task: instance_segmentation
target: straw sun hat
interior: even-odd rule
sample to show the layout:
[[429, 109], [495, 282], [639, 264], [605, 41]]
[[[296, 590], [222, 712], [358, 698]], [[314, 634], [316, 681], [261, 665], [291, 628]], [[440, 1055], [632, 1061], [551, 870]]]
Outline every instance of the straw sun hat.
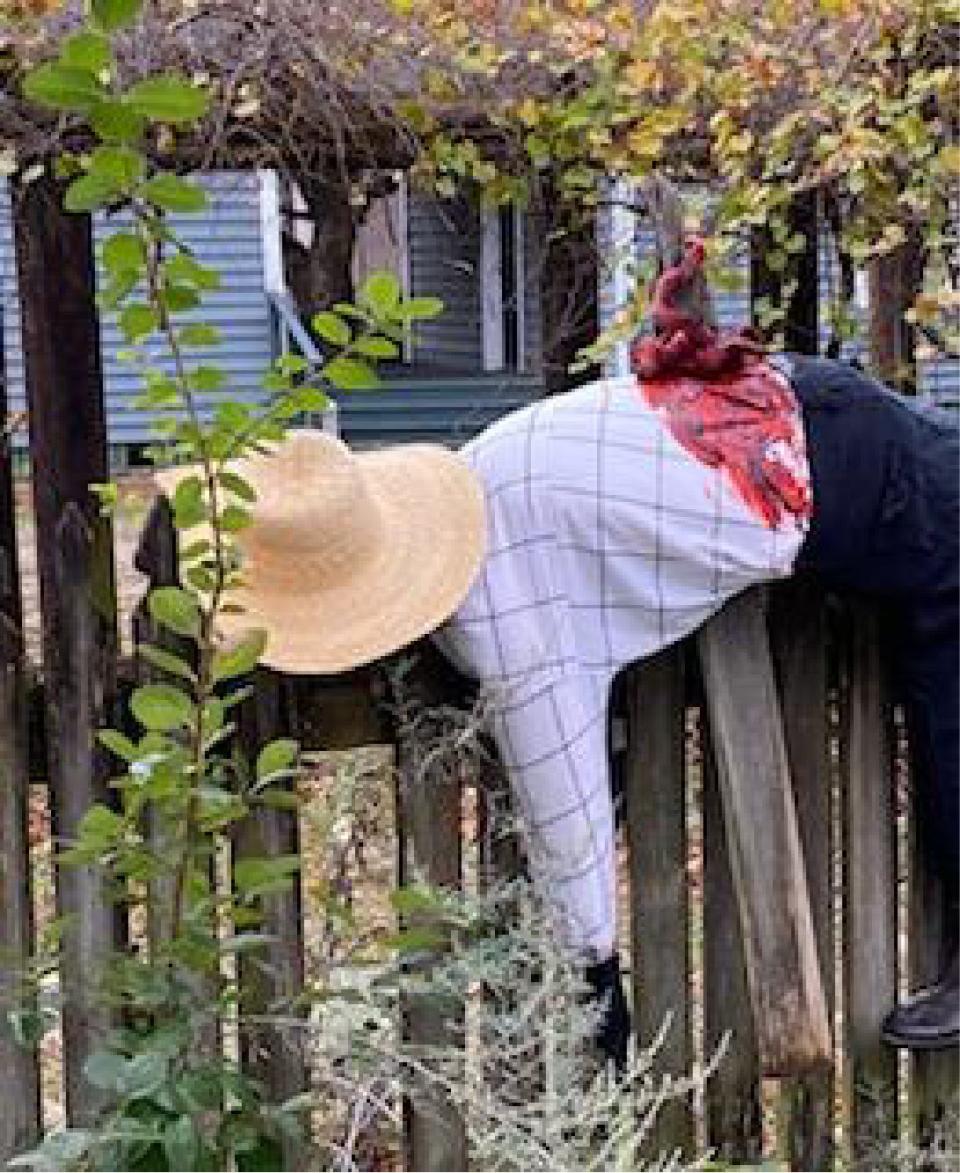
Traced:
[[[297, 429], [267, 455], [242, 458], [229, 466], [252, 485], [257, 495], [251, 523], [236, 536], [243, 556], [243, 585], [229, 597], [244, 608], [244, 614], [221, 616], [226, 637], [254, 627], [268, 634], [263, 663], [290, 673], [331, 673], [349, 670], [396, 650], [438, 627], [462, 602], [480, 566], [485, 546], [484, 503], [480, 483], [466, 463], [444, 447], [421, 444], [354, 453], [342, 442], [319, 431]], [[162, 491], [171, 496], [180, 480], [198, 471], [186, 465], [156, 474]]]

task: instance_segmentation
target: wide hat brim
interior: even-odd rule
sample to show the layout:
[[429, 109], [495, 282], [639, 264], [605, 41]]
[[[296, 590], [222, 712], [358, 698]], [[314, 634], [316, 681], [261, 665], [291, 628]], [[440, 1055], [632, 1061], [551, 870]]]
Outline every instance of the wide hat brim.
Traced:
[[[333, 582], [327, 578], [312, 590], [309, 558], [290, 547], [283, 567], [271, 566], [269, 575], [261, 574], [256, 559], [245, 546], [243, 530], [236, 537], [245, 561], [241, 571], [244, 585], [230, 592], [229, 601], [242, 607], [242, 614], [222, 613], [218, 627], [227, 640], [255, 628], [265, 631], [267, 641], [261, 663], [280, 671], [299, 674], [334, 674], [354, 669], [401, 649], [442, 625], [463, 601], [480, 568], [485, 550], [485, 510], [482, 486], [470, 467], [453, 452], [436, 445], [413, 444], [351, 454], [381, 521], [380, 537], [373, 551], [357, 566], [346, 566]], [[196, 467], [184, 466], [156, 473], [157, 484], [169, 498], [182, 478], [197, 473]]]

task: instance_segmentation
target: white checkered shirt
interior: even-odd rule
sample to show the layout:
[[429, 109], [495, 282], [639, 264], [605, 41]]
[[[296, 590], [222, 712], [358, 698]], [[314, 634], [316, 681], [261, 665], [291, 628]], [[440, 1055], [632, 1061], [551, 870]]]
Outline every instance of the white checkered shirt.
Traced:
[[607, 709], [611, 681], [623, 666], [669, 645], [698, 627], [730, 597], [752, 584], [790, 574], [805, 528], [791, 516], [772, 530], [744, 504], [722, 470], [702, 464], [676, 442], [657, 411], [646, 405], [633, 376], [599, 382], [537, 402], [500, 420], [464, 447], [463, 454], [485, 484], [488, 544], [485, 563], [462, 606], [434, 638], [458, 668], [485, 686], [493, 695], [493, 732], [527, 831], [533, 872], [545, 883], [573, 943], [586, 957], [602, 960], [613, 951], [615, 938], [614, 829], [607, 746]]

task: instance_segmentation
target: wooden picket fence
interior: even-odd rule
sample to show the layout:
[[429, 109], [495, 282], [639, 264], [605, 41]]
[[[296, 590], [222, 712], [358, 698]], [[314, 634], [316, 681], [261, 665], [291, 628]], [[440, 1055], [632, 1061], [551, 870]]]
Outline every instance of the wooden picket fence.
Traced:
[[[696, 638], [626, 672], [616, 691], [616, 771], [625, 791], [630, 920], [628, 953], [637, 1033], [649, 1041], [669, 1009], [674, 1025], [657, 1060], [661, 1071], [685, 1072], [731, 1031], [728, 1051], [700, 1104], [667, 1106], [650, 1147], [691, 1153], [705, 1141], [726, 1161], [756, 1162], [777, 1106], [775, 1133], [793, 1168], [829, 1169], [839, 1140], [842, 1157], [869, 1164], [904, 1121], [922, 1142], [956, 1109], [957, 1055], [918, 1055], [907, 1064], [879, 1044], [878, 1023], [898, 992], [937, 973], [943, 902], [915, 832], [905, 736], [882, 668], [878, 615], [857, 608], [838, 611], [798, 581], [771, 592], [768, 642], [757, 595], [749, 594], [722, 612]], [[91, 802], [108, 801], [109, 762], [93, 733], [122, 719], [123, 698], [142, 668], [119, 657], [110, 523], [99, 516], [88, 486], [108, 476], [90, 223], [41, 198], [39, 183], [25, 192], [16, 223], [43, 632], [42, 689], [25, 665], [10, 452], [2, 437], [7, 408], [0, 383], [0, 1000], [8, 1003], [34, 947], [27, 812], [31, 779], [48, 785], [55, 838], [68, 841]], [[308, 749], [392, 743], [398, 768], [397, 870], [401, 879], [416, 870], [442, 886], [461, 882], [461, 798], [455, 778], [427, 795], [412, 784], [414, 750], [379, 710], [370, 673], [335, 680], [287, 679], [262, 671], [243, 715], [242, 736], [252, 743], [290, 732]], [[84, 1061], [109, 1024], [83, 1001], [88, 979], [126, 929], [94, 874], [73, 868], [57, 885], [57, 914], [67, 918], [60, 971], [63, 1099], [68, 1121], [85, 1122], [97, 1108], [82, 1075]], [[0, 1161], [35, 1144], [42, 1128], [39, 1054], [17, 1046], [6, 1014], [0, 1015]], [[270, 976], [255, 992], [262, 1001], [295, 994], [304, 980], [304, 931], [299, 892], [266, 901], [266, 927], [273, 937]], [[419, 1170], [466, 1167], [464, 1131], [446, 1105], [417, 1103], [407, 1110], [405, 1165]], [[307, 1062], [274, 1030], [241, 1038], [241, 1059], [279, 1100], [308, 1086]], [[296, 815], [275, 809], [251, 816], [232, 846], [235, 858], [297, 849]], [[176, 550], [169, 518], [159, 506], [144, 532], [138, 563], [154, 586], [176, 580]], [[406, 1006], [405, 1027], [411, 1038], [428, 1040], [444, 1029], [445, 1015], [428, 1002]], [[823, 1049], [795, 1024], [828, 1022], [833, 1026], [832, 1064], [808, 1069], [800, 1060]], [[425, 704], [447, 697], [449, 684], [427, 672], [419, 685]], [[135, 621], [137, 638], [148, 634], [142, 608]], [[777, 1070], [777, 1088], [762, 1076]]]
[[[739, 850], [724, 817], [724, 733], [711, 737], [708, 726], [724, 721], [724, 706], [712, 704], [703, 680], [718, 690], [702, 635], [631, 669], [618, 681], [613, 708], [614, 765], [624, 796], [631, 920], [625, 945], [633, 989], [635, 1026], [641, 1041], [652, 1039], [667, 1011], [674, 1021], [658, 1060], [659, 1071], [688, 1072], [730, 1032], [727, 1054], [698, 1104], [668, 1103], [650, 1140], [650, 1152], [710, 1145], [725, 1161], [755, 1162], [768, 1147], [772, 1104], [778, 1146], [793, 1168], [829, 1169], [838, 1143], [848, 1159], [872, 1161], [909, 1118], [911, 1135], [928, 1143], [956, 1104], [956, 1054], [917, 1055], [906, 1069], [878, 1040], [878, 1022], [906, 978], [911, 984], [935, 973], [940, 962], [940, 892], [924, 867], [910, 792], [905, 735], [882, 668], [877, 614], [828, 604], [811, 586], [797, 581], [773, 590], [767, 615], [820, 963], [834, 1028], [832, 1068], [783, 1073], [775, 1086], [763, 1078], [764, 1048], [750, 994], [731, 850]], [[98, 550], [95, 528], [69, 507], [56, 528], [42, 536], [61, 590], [43, 601], [58, 617], [45, 616], [47, 670], [41, 695], [28, 684], [21, 648], [5, 645], [0, 697], [0, 856], [3, 889], [0, 928], [5, 988], [32, 950], [26, 803], [28, 777], [50, 781], [56, 835], [68, 837], [90, 799], [101, 796], [106, 766], [94, 747], [93, 731], [141, 671], [95, 635], [101, 616], [88, 589]], [[397, 875], [425, 874], [437, 885], [461, 883], [461, 795], [454, 777], [426, 791], [411, 784], [413, 748], [382, 709], [376, 672], [340, 678], [286, 678], [261, 670], [240, 731], [253, 744], [284, 733], [298, 737], [306, 749], [343, 749], [373, 743], [393, 744], [398, 768]], [[93, 877], [74, 868], [58, 890], [58, 910], [76, 918], [62, 945], [63, 1071], [67, 1118], [82, 1122], [96, 1108], [80, 1071], [104, 1024], [83, 1006], [83, 977], [127, 930]], [[0, 1157], [33, 1144], [42, 1129], [37, 1054], [14, 1045], [6, 1022], [0, 1028]], [[304, 924], [299, 893], [267, 899], [265, 930], [274, 936], [270, 974], [257, 988], [263, 1003], [294, 996], [304, 981]], [[467, 1168], [465, 1134], [448, 1106], [432, 1103], [407, 1106], [404, 1165], [415, 1170]], [[310, 1086], [306, 1054], [268, 1026], [242, 1036], [243, 1059], [279, 1100]], [[234, 857], [297, 851], [297, 814], [272, 809], [251, 816], [233, 844]], [[143, 532], [137, 563], [154, 587], [177, 580], [176, 540], [165, 503], [158, 501]], [[406, 1008], [405, 1031], [417, 1041], [438, 1041], [448, 1018], [428, 1002]], [[433, 666], [413, 676], [413, 704], [448, 702], [452, 682]], [[759, 609], [748, 604], [727, 614], [738, 640]], [[764, 739], [746, 711], [738, 721], [753, 743]], [[151, 635], [143, 607], [133, 619], [137, 640]]]

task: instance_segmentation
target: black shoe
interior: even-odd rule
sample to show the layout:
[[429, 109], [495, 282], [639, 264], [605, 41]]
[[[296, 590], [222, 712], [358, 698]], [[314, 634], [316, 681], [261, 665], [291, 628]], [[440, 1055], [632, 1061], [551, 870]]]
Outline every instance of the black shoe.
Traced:
[[586, 977], [594, 997], [603, 1007], [597, 1030], [596, 1042], [599, 1050], [606, 1060], [612, 1061], [618, 1074], [622, 1074], [626, 1066], [631, 1020], [623, 988], [618, 955], [614, 954], [604, 962], [589, 966], [586, 971]]
[[918, 1050], [928, 1050], [952, 1048], [960, 1045], [960, 969], [957, 964], [960, 954], [956, 954], [939, 982], [918, 991], [892, 1010], [884, 1019], [881, 1029], [881, 1037], [888, 1045]]

